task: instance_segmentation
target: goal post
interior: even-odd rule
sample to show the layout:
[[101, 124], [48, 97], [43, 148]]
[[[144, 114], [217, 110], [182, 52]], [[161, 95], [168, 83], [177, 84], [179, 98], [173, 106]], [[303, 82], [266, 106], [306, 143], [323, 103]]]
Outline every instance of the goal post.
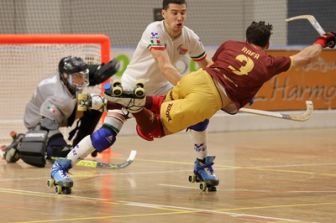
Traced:
[[101, 62], [107, 63], [110, 59], [110, 40], [108, 36], [104, 35], [100, 35], [88, 34], [84, 35], [58, 34], [52, 34], [54, 35], [46, 34], [33, 35], [25, 34], [20, 35], [12, 34], [4, 34], [0, 36], [0, 45], [4, 45], [27, 44], [50, 44], [57, 45], [61, 44], [65, 45], [76, 44], [97, 44], [101, 46], [100, 50], [101, 58]]
[[[39, 34], [34, 35], [26, 34], [21, 35], [11, 34], [0, 35], [0, 107], [0, 140], [8, 139], [8, 132], [12, 130], [19, 132], [26, 132], [23, 122], [23, 115], [26, 104], [30, 99], [33, 94], [36, 87], [41, 80], [53, 75], [57, 72], [58, 64], [59, 60], [66, 56], [78, 56], [84, 59], [88, 63], [107, 63], [110, 59], [111, 44], [108, 36], [97, 34]], [[100, 91], [98, 87], [89, 91]]]

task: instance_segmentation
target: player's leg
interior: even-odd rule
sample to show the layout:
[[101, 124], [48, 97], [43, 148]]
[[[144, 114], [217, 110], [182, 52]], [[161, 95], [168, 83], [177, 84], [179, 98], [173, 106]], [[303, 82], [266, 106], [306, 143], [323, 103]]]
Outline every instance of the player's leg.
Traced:
[[198, 71], [185, 75], [173, 89], [168, 93], [164, 102], [161, 106], [160, 115], [165, 132], [168, 134], [174, 133], [180, 131], [212, 117], [222, 106], [221, 98], [213, 81], [209, 74], [200, 69]]
[[207, 186], [212, 188], [213, 191], [215, 189], [212, 187], [218, 185], [219, 181], [218, 177], [214, 174], [213, 164], [214, 164], [213, 160], [216, 158], [213, 156], [208, 156], [207, 151], [207, 142], [206, 129], [208, 125], [209, 121], [207, 118], [206, 120], [195, 125], [190, 127], [191, 131], [192, 140], [194, 143], [194, 149], [197, 153], [197, 157], [194, 164], [194, 173], [198, 180], [206, 183]]
[[[208, 118], [209, 118], [219, 110], [222, 106], [221, 99], [215, 86], [210, 76], [203, 72], [199, 71], [192, 74], [194, 76], [187, 76], [186, 79], [182, 79], [181, 83], [167, 96], [167, 100], [161, 109], [161, 115], [165, 115], [163, 119], [164, 123], [170, 123], [170, 126], [164, 125], [171, 131], [173, 131], [184, 126], [193, 121], [200, 121], [196, 124], [189, 126], [195, 151], [197, 152], [197, 157], [194, 166], [194, 173], [199, 181], [205, 182], [205, 187], [211, 190], [215, 190], [214, 186], [218, 185], [219, 181], [217, 177], [215, 176], [213, 168], [213, 161], [215, 157], [207, 155], [207, 139], [206, 132], [209, 122]], [[170, 121], [166, 119], [170, 117]], [[169, 101], [170, 98], [173, 101]]]
[[220, 109], [222, 104], [220, 96], [210, 76], [205, 71], [198, 71], [183, 77], [177, 86], [176, 86], [166, 95], [165, 99], [160, 108], [160, 117], [147, 109], [143, 109], [142, 111], [133, 114], [137, 122], [137, 131], [139, 135], [148, 140], [177, 132], [204, 120], [210, 117]]
[[69, 152], [71, 147], [67, 145], [61, 132], [57, 129], [47, 129], [45, 125], [43, 131], [40, 126], [37, 126], [36, 129], [32, 129], [24, 134], [13, 134], [13, 142], [8, 146], [6, 148], [4, 156], [7, 162], [16, 162], [19, 158], [26, 163], [38, 167], [44, 167], [46, 162], [46, 156], [48, 160], [54, 157], [65, 157]]
[[100, 152], [110, 147], [115, 141], [117, 135], [121, 129], [126, 119], [125, 115], [119, 110], [111, 110], [105, 120], [104, 125], [93, 133], [85, 137], [70, 151], [65, 159], [56, 160], [52, 166], [51, 175], [52, 178], [55, 179], [56, 183], [62, 184], [63, 181], [66, 182], [72, 181], [68, 174], [69, 170], [80, 160], [83, 159], [92, 152], [96, 150]]

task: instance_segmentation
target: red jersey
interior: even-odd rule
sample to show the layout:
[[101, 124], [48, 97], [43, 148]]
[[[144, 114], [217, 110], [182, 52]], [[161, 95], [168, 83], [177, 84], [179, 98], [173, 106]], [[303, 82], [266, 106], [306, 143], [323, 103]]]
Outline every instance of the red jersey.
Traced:
[[262, 48], [256, 47], [246, 42], [232, 41], [226, 41], [217, 50], [212, 59], [214, 63], [205, 69], [219, 84], [223, 86], [228, 96], [236, 105], [238, 109], [246, 105], [255, 95], [265, 82], [272, 78], [275, 75], [288, 70], [291, 63], [290, 57], [275, 57], [267, 54]]

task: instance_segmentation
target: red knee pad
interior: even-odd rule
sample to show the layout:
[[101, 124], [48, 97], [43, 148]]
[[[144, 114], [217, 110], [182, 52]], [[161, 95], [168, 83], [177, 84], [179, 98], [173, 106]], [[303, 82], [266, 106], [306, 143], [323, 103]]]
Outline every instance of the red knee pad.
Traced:
[[150, 96], [148, 106], [145, 106], [154, 113], [156, 114], [160, 114], [160, 107], [163, 102], [165, 98], [165, 96]]
[[155, 116], [155, 121], [152, 127], [149, 131], [145, 131], [140, 127], [142, 126], [136, 125], [136, 130], [138, 135], [142, 138], [148, 141], [153, 141], [155, 137], [156, 138], [160, 138], [164, 136], [164, 133], [162, 125], [160, 118], [160, 117], [157, 113]]

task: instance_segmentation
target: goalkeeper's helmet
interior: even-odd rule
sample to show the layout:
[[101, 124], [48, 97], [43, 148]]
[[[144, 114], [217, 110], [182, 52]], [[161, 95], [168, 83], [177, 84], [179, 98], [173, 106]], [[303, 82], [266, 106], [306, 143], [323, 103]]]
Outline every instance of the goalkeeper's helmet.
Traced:
[[78, 91], [80, 91], [89, 84], [89, 72], [88, 65], [84, 62], [82, 58], [78, 57], [70, 56], [66, 56], [68, 57], [65, 57], [60, 60], [58, 68], [61, 80], [62, 80], [70, 91], [70, 92], [74, 94]]

